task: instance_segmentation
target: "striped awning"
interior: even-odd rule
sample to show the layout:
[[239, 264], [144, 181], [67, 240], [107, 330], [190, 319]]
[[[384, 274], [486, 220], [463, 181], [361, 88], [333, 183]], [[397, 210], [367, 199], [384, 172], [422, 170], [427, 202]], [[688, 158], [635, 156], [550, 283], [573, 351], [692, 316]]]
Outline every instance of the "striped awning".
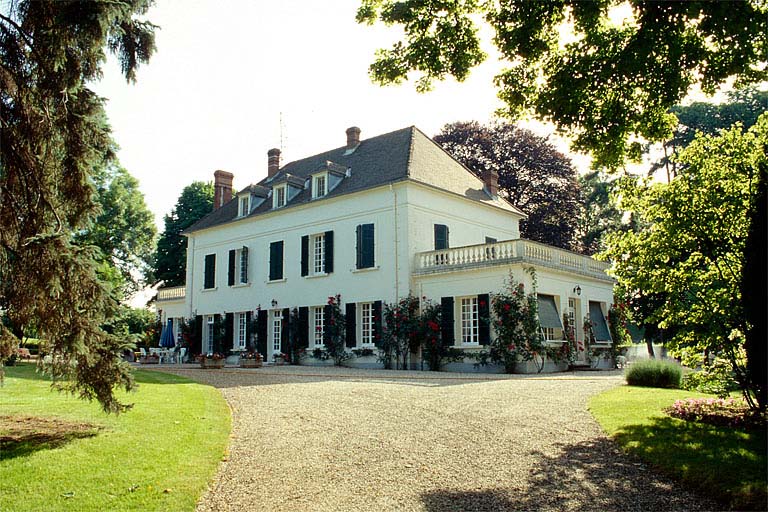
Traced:
[[543, 327], [563, 329], [563, 327], [557, 309], [554, 296], [537, 294], [538, 304], [538, 313], [540, 325]]
[[599, 302], [589, 301], [589, 317], [593, 325], [593, 331], [596, 341], [610, 342], [611, 338], [610, 333], [608, 328]]

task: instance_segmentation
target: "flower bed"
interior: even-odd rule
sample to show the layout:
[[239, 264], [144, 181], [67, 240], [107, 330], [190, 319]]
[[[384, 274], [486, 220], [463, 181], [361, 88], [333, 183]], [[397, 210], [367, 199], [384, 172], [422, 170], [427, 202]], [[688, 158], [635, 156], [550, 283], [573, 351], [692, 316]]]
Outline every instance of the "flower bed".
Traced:
[[670, 416], [684, 420], [710, 424], [717, 426], [723, 426], [737, 428], [766, 428], [766, 419], [752, 413], [744, 400], [731, 398], [727, 399], [690, 399], [678, 400], [673, 405], [663, 410]]

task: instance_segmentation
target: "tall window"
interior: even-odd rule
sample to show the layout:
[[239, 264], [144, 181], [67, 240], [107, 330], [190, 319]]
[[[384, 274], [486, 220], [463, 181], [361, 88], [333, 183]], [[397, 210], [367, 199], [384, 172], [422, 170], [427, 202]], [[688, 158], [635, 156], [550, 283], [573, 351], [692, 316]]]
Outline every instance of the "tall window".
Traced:
[[215, 287], [215, 274], [216, 254], [209, 254], [205, 256], [204, 265], [204, 289], [211, 289]]
[[317, 234], [312, 237], [313, 254], [312, 273], [315, 274], [321, 274], [325, 272], [325, 238], [324, 234]]
[[205, 353], [213, 353], [214, 328], [214, 316], [210, 315], [206, 316], [205, 345], [206, 348]]
[[449, 249], [449, 231], [448, 226], [440, 224], [434, 224], [434, 249], [438, 250]]
[[373, 303], [361, 303], [361, 341], [362, 345], [370, 345], [374, 344], [373, 323]]
[[237, 318], [237, 347], [241, 349], [245, 349], [246, 345], [247, 327], [247, 318], [246, 313], [238, 313]]
[[576, 329], [576, 321], [575, 323], [576, 317], [575, 312], [576, 310], [575, 299], [569, 297], [568, 302], [567, 316], [570, 328], [575, 337]]
[[282, 312], [279, 310], [275, 310], [271, 313], [273, 314], [272, 327], [272, 345], [273, 353], [281, 352], [282, 330]]
[[248, 247], [244, 247], [238, 251], [239, 253], [237, 259], [239, 263], [239, 281], [242, 285], [248, 282]]
[[313, 333], [312, 337], [315, 347], [320, 347], [324, 346], [324, 319], [325, 321], [324, 306], [319, 306], [314, 308], [313, 309]]
[[475, 344], [479, 343], [479, 330], [478, 307], [478, 301], [477, 297], [461, 298], [461, 330], [462, 342], [465, 344]]
[[283, 207], [286, 203], [286, 186], [284, 185], [274, 187], [273, 192], [273, 207], [278, 208]]
[[356, 248], [357, 250], [356, 269], [374, 268], [375, 264], [375, 237], [374, 224], [362, 224], [357, 226], [356, 233], [357, 243]]
[[314, 176], [313, 191], [313, 198], [317, 198], [325, 196], [327, 193], [327, 179], [325, 174]]
[[277, 241], [270, 244], [269, 280], [271, 281], [283, 279], [283, 241]]

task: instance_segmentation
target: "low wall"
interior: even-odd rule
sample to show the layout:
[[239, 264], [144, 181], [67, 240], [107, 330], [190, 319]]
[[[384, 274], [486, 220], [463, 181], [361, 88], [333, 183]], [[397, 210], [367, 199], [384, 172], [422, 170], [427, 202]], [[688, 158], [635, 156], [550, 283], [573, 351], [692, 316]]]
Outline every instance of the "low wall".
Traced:
[[[625, 356], [629, 361], [633, 361], [645, 359], [650, 359], [647, 348], [647, 344], [642, 344], [634, 344], [626, 348]], [[660, 359], [669, 357], [666, 348], [662, 345], [658, 345], [654, 344], [653, 347], [655, 358]]]

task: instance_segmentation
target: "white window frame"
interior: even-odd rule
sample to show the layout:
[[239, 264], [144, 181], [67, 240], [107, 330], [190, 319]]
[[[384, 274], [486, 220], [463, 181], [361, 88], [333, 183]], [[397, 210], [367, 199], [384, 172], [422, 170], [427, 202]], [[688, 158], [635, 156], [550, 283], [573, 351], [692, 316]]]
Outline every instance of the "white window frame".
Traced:
[[287, 185], [278, 185], [273, 188], [273, 208], [280, 208], [285, 206], [287, 202]]
[[213, 353], [213, 348], [212, 346], [213, 340], [214, 322], [215, 320], [213, 315], [205, 315], [204, 321], [206, 328], [204, 332], [205, 336], [205, 348], [206, 346], [205, 354]]
[[325, 311], [324, 306], [317, 306], [312, 308], [312, 314], [311, 331], [310, 335], [314, 348], [324, 348]]
[[272, 354], [276, 353], [281, 352], [282, 344], [282, 333], [283, 325], [282, 310], [272, 310], [272, 321], [271, 344]]
[[310, 236], [310, 241], [311, 245], [310, 249], [311, 253], [310, 270], [311, 275], [325, 275], [325, 233], [319, 233]]
[[[235, 261], [236, 263], [236, 279], [235, 284], [248, 284], [248, 273], [249, 269], [246, 261], [244, 261], [242, 248], [236, 249]], [[248, 252], [250, 253], [250, 249]]]
[[479, 345], [479, 302], [477, 296], [458, 297], [459, 335], [462, 345], [469, 345], [474, 346]]
[[[312, 187], [312, 195], [313, 199], [324, 197], [328, 192], [328, 173], [320, 173], [313, 176]], [[322, 187], [318, 185], [322, 183]]]
[[250, 195], [244, 195], [239, 197], [238, 202], [238, 216], [243, 217], [247, 216], [250, 212]]
[[545, 341], [559, 341], [559, 337], [557, 335], [560, 330], [552, 327], [541, 327], [541, 332]]
[[244, 350], [246, 348], [247, 340], [247, 315], [244, 311], [237, 314], [235, 334], [234, 332], [235, 339], [233, 341], [233, 346], [240, 349]]
[[374, 330], [374, 305], [371, 301], [364, 303], [360, 303], [360, 315], [359, 322], [360, 330], [359, 335], [360, 342], [362, 347], [371, 347], [375, 345]]

